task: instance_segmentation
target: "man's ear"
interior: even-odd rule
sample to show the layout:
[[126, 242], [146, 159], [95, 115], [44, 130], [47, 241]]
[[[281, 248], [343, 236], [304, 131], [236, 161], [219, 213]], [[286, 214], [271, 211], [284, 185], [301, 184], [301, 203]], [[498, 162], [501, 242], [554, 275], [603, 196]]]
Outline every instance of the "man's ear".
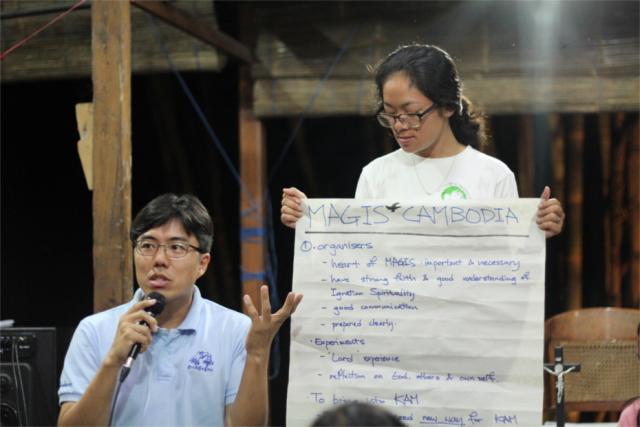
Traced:
[[200, 256], [200, 259], [198, 269], [198, 278], [202, 276], [206, 271], [208, 267], [209, 263], [211, 259], [211, 254], [209, 253], [205, 253]]

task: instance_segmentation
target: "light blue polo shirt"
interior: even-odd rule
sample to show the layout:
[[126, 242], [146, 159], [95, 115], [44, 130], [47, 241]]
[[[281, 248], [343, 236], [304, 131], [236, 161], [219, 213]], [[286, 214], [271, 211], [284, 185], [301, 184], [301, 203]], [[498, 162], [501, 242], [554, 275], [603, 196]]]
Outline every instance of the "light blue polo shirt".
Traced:
[[[234, 402], [238, 390], [246, 359], [245, 341], [251, 322], [247, 316], [202, 298], [198, 288], [194, 285], [194, 296], [189, 312], [180, 326], [175, 329], [160, 329], [153, 337], [150, 347], [136, 358], [129, 375], [122, 385], [115, 410], [114, 425], [123, 426], [173, 426], [224, 425], [224, 407]], [[78, 401], [95, 375], [113, 342], [119, 318], [144, 295], [139, 288], [129, 303], [84, 318], [76, 329], [66, 356], [59, 391], [59, 402]]]

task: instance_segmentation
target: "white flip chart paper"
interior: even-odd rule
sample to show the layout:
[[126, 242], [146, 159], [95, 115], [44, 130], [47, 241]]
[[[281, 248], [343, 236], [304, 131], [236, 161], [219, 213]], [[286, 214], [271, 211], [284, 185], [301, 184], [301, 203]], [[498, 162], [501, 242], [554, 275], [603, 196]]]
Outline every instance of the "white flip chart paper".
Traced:
[[505, 199], [486, 201], [458, 201], [454, 204], [436, 205], [387, 200], [307, 199], [296, 229], [293, 290], [304, 294], [304, 300], [292, 318], [287, 420], [288, 426], [308, 426], [319, 413], [334, 406], [356, 400], [382, 405], [411, 426], [449, 426], [540, 425], [542, 420], [545, 237], [535, 222], [539, 199]]

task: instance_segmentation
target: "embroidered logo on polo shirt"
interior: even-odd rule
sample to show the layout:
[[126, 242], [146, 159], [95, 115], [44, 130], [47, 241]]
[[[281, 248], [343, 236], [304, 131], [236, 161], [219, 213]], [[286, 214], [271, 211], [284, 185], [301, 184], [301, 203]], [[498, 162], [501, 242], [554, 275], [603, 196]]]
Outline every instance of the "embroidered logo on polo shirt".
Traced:
[[190, 358], [187, 368], [189, 370], [195, 370], [205, 372], [209, 372], [213, 371], [214, 360], [210, 352], [200, 351]]

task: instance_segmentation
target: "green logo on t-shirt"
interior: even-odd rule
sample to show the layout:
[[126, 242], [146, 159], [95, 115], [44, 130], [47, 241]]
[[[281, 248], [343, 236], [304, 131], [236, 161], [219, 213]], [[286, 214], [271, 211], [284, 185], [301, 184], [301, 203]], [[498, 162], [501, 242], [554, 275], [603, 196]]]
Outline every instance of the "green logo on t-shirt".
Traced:
[[467, 199], [467, 194], [464, 189], [460, 186], [456, 185], [447, 185], [441, 193], [441, 199], [444, 200], [455, 199], [453, 200]]

